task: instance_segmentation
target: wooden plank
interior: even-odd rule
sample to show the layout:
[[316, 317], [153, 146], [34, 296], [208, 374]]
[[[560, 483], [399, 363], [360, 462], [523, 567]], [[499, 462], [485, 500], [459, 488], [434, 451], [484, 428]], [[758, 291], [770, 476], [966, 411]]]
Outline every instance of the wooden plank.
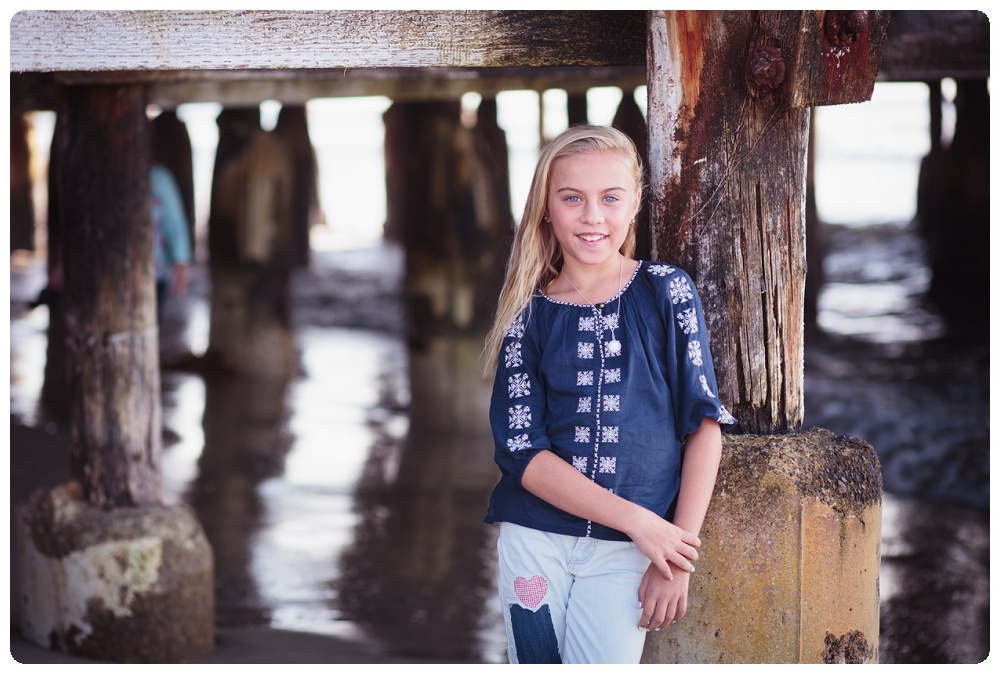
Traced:
[[878, 71], [889, 18], [889, 12], [861, 10], [802, 11], [795, 53], [790, 55], [788, 88], [790, 104], [795, 107], [822, 106], [864, 102], [870, 100]]
[[188, 102], [217, 102], [227, 106], [255, 105], [265, 100], [275, 100], [288, 104], [303, 104], [314, 98], [382, 95], [397, 100], [454, 100], [471, 91], [490, 97], [502, 91], [525, 89], [539, 91], [559, 88], [582, 96], [590, 87], [617, 86], [629, 91], [646, 84], [645, 64], [632, 66], [557, 66], [464, 69], [458, 68], [372, 68], [340, 70], [130, 71], [52, 73], [23, 73], [11, 75], [11, 109], [17, 112], [54, 108], [59, 86], [66, 84], [144, 84], [149, 102], [168, 109]]
[[252, 69], [409, 67], [413, 68], [572, 65], [641, 65], [645, 59], [645, 11], [512, 11], [506, 10], [438, 11], [358, 10], [346, 11], [21, 11], [11, 19], [11, 72], [167, 70], [245, 70]]
[[879, 79], [890, 81], [924, 81], [950, 77], [966, 79], [985, 78], [990, 75], [990, 19], [984, 12], [972, 10], [908, 11], [892, 10], [881, 60]]

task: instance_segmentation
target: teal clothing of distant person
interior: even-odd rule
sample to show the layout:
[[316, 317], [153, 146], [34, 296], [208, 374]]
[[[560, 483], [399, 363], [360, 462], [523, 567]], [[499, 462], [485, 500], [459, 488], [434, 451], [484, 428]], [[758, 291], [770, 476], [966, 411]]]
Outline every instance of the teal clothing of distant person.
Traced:
[[163, 307], [170, 296], [182, 294], [186, 291], [187, 269], [192, 257], [192, 247], [188, 223], [181, 194], [174, 178], [169, 170], [161, 164], [154, 164], [150, 172], [151, 192], [151, 214], [154, 230], [154, 254], [156, 269], [157, 315], [162, 318]]
[[180, 191], [170, 171], [161, 164], [155, 164], [151, 170], [152, 218], [155, 234], [155, 255], [157, 280], [169, 280], [171, 268], [177, 264], [190, 265], [191, 257], [191, 244], [188, 223]]

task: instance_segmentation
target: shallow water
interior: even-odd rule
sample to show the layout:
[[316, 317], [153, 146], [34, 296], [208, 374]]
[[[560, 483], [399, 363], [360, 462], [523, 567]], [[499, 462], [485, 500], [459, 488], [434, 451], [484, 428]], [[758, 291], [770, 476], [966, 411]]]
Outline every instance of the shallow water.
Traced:
[[[396, 655], [460, 662], [504, 662], [503, 624], [495, 604], [494, 531], [479, 523], [495, 476], [485, 414], [479, 413], [489, 392], [473, 378], [456, 374], [454, 344], [436, 353], [410, 354], [402, 340], [398, 292], [402, 258], [394, 247], [378, 246], [353, 250], [316, 252], [312, 268], [295, 279], [297, 342], [301, 372], [289, 381], [219, 378], [169, 368], [163, 371], [164, 475], [167, 496], [193, 505], [216, 552], [217, 623], [226, 626], [260, 626], [371, 638]], [[988, 654], [989, 461], [988, 346], [984, 340], [958, 344], [942, 339], [941, 323], [918, 300], [927, 280], [913, 234], [898, 228], [876, 231], [835, 230], [819, 320], [828, 336], [806, 349], [806, 424], [869, 440], [881, 455], [885, 485], [882, 580], [881, 662], [978, 662]], [[42, 283], [37, 264], [11, 266], [11, 422], [40, 427], [53, 423], [38, 406], [45, 346], [46, 310], [23, 308]], [[170, 306], [160, 333], [165, 364], [187, 349], [199, 354], [207, 340], [207, 287], [203, 269], [195, 267], [190, 295]]]

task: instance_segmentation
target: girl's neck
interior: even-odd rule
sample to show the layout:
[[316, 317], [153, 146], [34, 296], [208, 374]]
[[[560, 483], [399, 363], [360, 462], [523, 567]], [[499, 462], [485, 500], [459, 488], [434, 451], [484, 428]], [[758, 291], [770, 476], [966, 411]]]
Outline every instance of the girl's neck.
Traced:
[[559, 275], [545, 289], [545, 294], [554, 299], [567, 302], [592, 304], [605, 302], [617, 296], [633, 274], [637, 264], [635, 260], [620, 255], [599, 266], [564, 265]]

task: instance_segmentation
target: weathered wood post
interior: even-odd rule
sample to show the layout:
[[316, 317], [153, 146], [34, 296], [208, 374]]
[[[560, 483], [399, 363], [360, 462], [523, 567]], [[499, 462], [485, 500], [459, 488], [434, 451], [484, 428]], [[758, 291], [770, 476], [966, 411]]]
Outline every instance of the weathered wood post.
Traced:
[[[824, 260], [827, 249], [827, 238], [824, 223], [820, 220], [816, 201], [815, 180], [815, 133], [810, 132], [808, 142], [806, 178], [805, 213], [805, 240], [807, 269], [806, 274], [804, 296], [804, 320], [805, 342], [809, 342], [811, 338], [819, 334], [818, 316], [819, 295], [825, 281]], [[810, 129], [812, 129], [816, 110], [810, 109]]]
[[[635, 144], [640, 157], [648, 156], [648, 132], [645, 118], [635, 99], [635, 92], [625, 89], [622, 99], [612, 121], [613, 126], [625, 132]], [[649, 213], [648, 209], [641, 209], [636, 218], [636, 247], [635, 256], [639, 259], [650, 259], [650, 250]], [[644, 184], [648, 184], [649, 174], [648, 162], [643, 164], [644, 173], [643, 178]]]
[[[387, 634], [413, 654], [461, 661], [475, 656], [476, 629], [467, 617], [489, 587], [475, 558], [490, 545], [491, 532], [467, 513], [476, 510], [496, 477], [492, 456], [480, 450], [489, 437], [483, 433], [492, 382], [481, 378], [481, 355], [486, 322], [491, 318], [507, 258], [502, 241], [512, 233], [506, 137], [497, 123], [495, 98], [484, 96], [477, 111], [475, 128], [462, 126], [458, 101], [428, 102], [396, 102], [385, 112], [388, 215], [391, 226], [405, 242], [410, 386], [409, 431], [390, 470], [385, 449], [373, 451], [356, 491], [360, 512], [359, 534], [342, 555], [338, 595], [343, 613], [375, 638]], [[434, 639], [445, 630], [450, 636], [448, 640]], [[380, 520], [376, 528], [371, 520], [374, 512]]]
[[10, 223], [9, 227], [10, 239], [10, 250], [35, 250], [34, 236], [35, 232], [35, 216], [32, 198], [31, 171], [31, 152], [29, 143], [30, 125], [23, 114], [11, 112], [10, 117]]
[[153, 232], [150, 214], [149, 142], [144, 93], [141, 87], [83, 86], [65, 88], [59, 110], [57, 187], [62, 216], [65, 316], [69, 377], [72, 482], [50, 491], [38, 491], [20, 511], [16, 524], [21, 578], [22, 632], [41, 645], [92, 658], [126, 662], [183, 662], [208, 652], [213, 642], [212, 554], [200, 526], [188, 507], [162, 505], [160, 391], [154, 287]]
[[294, 175], [291, 186], [293, 193], [291, 197], [290, 244], [291, 263], [297, 267], [308, 267], [310, 260], [310, 226], [321, 220], [317, 179], [318, 175], [317, 158], [309, 136], [307, 113], [305, 105], [282, 105], [273, 134], [283, 139], [291, 155], [294, 168]]
[[[495, 100], [483, 99], [474, 129], [462, 127], [458, 101], [396, 102], [385, 112], [388, 219], [403, 238], [406, 257], [404, 285], [411, 391], [410, 438], [475, 432], [488, 411], [489, 387], [479, 374], [483, 339], [502, 282], [505, 240], [513, 228], [506, 171], [507, 159], [505, 135], [497, 124]], [[465, 466], [478, 460], [488, 467], [489, 458], [477, 452], [454, 457]]]
[[588, 115], [586, 91], [581, 92], [569, 92], [567, 96], [567, 118], [569, 126], [580, 124], [586, 124], [588, 121]]
[[67, 378], [66, 331], [63, 301], [62, 223], [60, 201], [58, 196], [59, 154], [57, 139], [61, 135], [60, 127], [64, 124], [57, 113], [53, 138], [50, 145], [47, 179], [47, 194], [46, 215], [47, 291], [43, 298], [48, 308], [49, 320], [46, 332], [46, 358], [41, 396], [42, 402], [46, 410], [58, 423], [68, 426], [69, 408]]
[[675, 625], [646, 639], [645, 662], [864, 662], [878, 659], [878, 582], [882, 481], [877, 456], [868, 444], [818, 429], [798, 434], [803, 415], [803, 289], [805, 273], [804, 217], [809, 106], [868, 100], [873, 88], [888, 16], [879, 12], [765, 11], [654, 11], [649, 14], [648, 52], [651, 225], [653, 258], [672, 261], [690, 271], [703, 295], [721, 397], [739, 419], [742, 435], [727, 435], [717, 488], [703, 529], [702, 558], [692, 579], [689, 613]]
[[[492, 309], [484, 304], [496, 296], [503, 265], [498, 244], [507, 234], [511, 222], [509, 201], [500, 204], [492, 177], [494, 159], [479, 156], [473, 131], [461, 126], [459, 101], [396, 102], [385, 112], [388, 229], [400, 231], [406, 252], [405, 294], [407, 306], [407, 340], [421, 349], [433, 338], [486, 329]], [[489, 122], [488, 110], [495, 110], [488, 101], [479, 123], [485, 127]]]
[[291, 154], [281, 138], [260, 128], [259, 108], [225, 108], [218, 117], [220, 137], [213, 180], [208, 232], [210, 273], [212, 285], [209, 344], [204, 358], [230, 372], [282, 378], [290, 377], [297, 367], [290, 309], [292, 183], [294, 176]]
[[956, 334], [981, 334], [989, 328], [989, 311], [982, 310], [989, 305], [990, 279], [990, 145], [987, 141], [990, 131], [990, 96], [986, 78], [958, 80], [955, 100], [956, 114], [954, 137], [940, 161], [940, 183], [928, 185], [928, 189], [937, 191], [937, 209], [925, 213], [923, 229], [928, 242], [928, 254], [932, 277], [928, 295], [945, 318], [951, 331]]

